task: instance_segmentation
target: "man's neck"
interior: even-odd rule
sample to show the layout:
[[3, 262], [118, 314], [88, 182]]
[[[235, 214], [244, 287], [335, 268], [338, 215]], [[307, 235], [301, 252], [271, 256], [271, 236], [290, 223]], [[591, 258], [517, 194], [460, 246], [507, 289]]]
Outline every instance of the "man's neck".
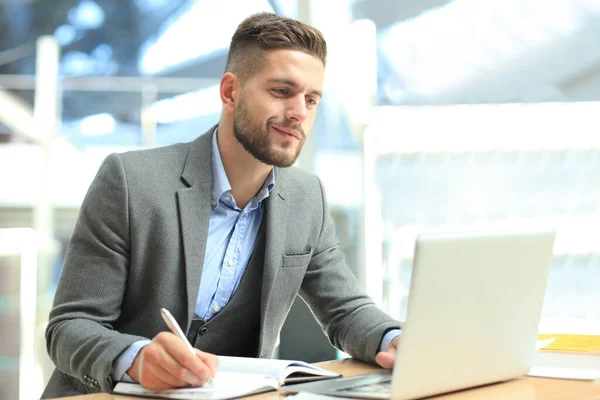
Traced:
[[223, 165], [227, 178], [231, 186], [231, 193], [238, 206], [243, 209], [250, 200], [259, 192], [273, 167], [262, 163], [249, 154], [235, 138], [231, 126], [222, 126], [226, 124], [219, 124], [217, 142]]

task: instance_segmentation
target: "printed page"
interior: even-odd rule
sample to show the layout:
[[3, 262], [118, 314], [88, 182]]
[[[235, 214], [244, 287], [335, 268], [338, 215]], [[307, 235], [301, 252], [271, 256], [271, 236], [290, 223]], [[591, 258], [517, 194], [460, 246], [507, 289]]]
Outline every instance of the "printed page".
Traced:
[[242, 372], [255, 373], [272, 377], [276, 379], [281, 384], [283, 384], [287, 376], [293, 373], [303, 373], [318, 376], [337, 376], [337, 374], [328, 371], [302, 361], [267, 359], [248, 358], [242, 357], [237, 357], [219, 356], [219, 365], [217, 369], [217, 376], [220, 371], [225, 372]]
[[115, 386], [114, 393], [124, 394], [138, 396], [153, 397], [169, 399], [188, 400], [196, 399], [201, 400], [217, 400], [233, 398], [277, 389], [279, 385], [276, 379], [266, 376], [258, 374], [238, 373], [220, 371], [211, 382], [196, 388], [184, 388], [159, 391], [153, 391], [145, 388], [138, 384], [120, 382]]

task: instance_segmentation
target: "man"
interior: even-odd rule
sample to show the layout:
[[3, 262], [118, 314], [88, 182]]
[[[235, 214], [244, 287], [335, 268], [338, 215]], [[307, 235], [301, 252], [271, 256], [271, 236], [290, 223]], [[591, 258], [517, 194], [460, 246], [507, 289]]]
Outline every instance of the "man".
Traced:
[[[42, 397], [66, 396], [101, 390], [110, 392], [116, 380], [135, 381], [153, 390], [201, 384], [213, 377], [217, 362], [215, 354], [260, 357], [270, 357], [287, 314], [297, 294], [308, 303], [333, 345], [360, 359], [392, 367], [400, 324], [382, 313], [362, 291], [340, 252], [319, 179], [289, 166], [293, 165], [311, 128], [321, 96], [327, 47], [319, 31], [297, 21], [264, 12], [243, 20], [232, 38], [226, 71], [219, 83], [223, 111], [217, 126], [190, 143], [108, 156], [87, 193], [70, 243], [46, 334], [48, 350], [57, 367]], [[158, 311], [163, 307], [171, 311], [197, 352], [193, 356], [180, 338], [168, 331]]]

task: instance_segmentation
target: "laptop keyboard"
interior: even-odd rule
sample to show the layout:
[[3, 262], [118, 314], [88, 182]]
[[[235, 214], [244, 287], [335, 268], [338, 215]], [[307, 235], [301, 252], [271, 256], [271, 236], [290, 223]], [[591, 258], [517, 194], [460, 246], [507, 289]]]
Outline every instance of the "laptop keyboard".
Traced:
[[338, 389], [336, 391], [343, 392], [353, 392], [376, 393], [391, 393], [391, 379], [388, 379], [373, 383], [356, 386]]

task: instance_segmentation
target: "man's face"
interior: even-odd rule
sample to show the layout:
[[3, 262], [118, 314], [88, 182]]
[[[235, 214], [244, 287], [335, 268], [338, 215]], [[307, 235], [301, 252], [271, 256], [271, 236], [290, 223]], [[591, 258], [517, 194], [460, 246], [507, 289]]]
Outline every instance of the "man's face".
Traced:
[[287, 167], [292, 165], [298, 157], [306, 138], [314, 122], [317, 106], [321, 98], [324, 74], [324, 66], [320, 59], [299, 51], [287, 50], [270, 50], [267, 54], [262, 68], [244, 84], [234, 116], [233, 129], [236, 138], [250, 154], [263, 163], [279, 167]]

